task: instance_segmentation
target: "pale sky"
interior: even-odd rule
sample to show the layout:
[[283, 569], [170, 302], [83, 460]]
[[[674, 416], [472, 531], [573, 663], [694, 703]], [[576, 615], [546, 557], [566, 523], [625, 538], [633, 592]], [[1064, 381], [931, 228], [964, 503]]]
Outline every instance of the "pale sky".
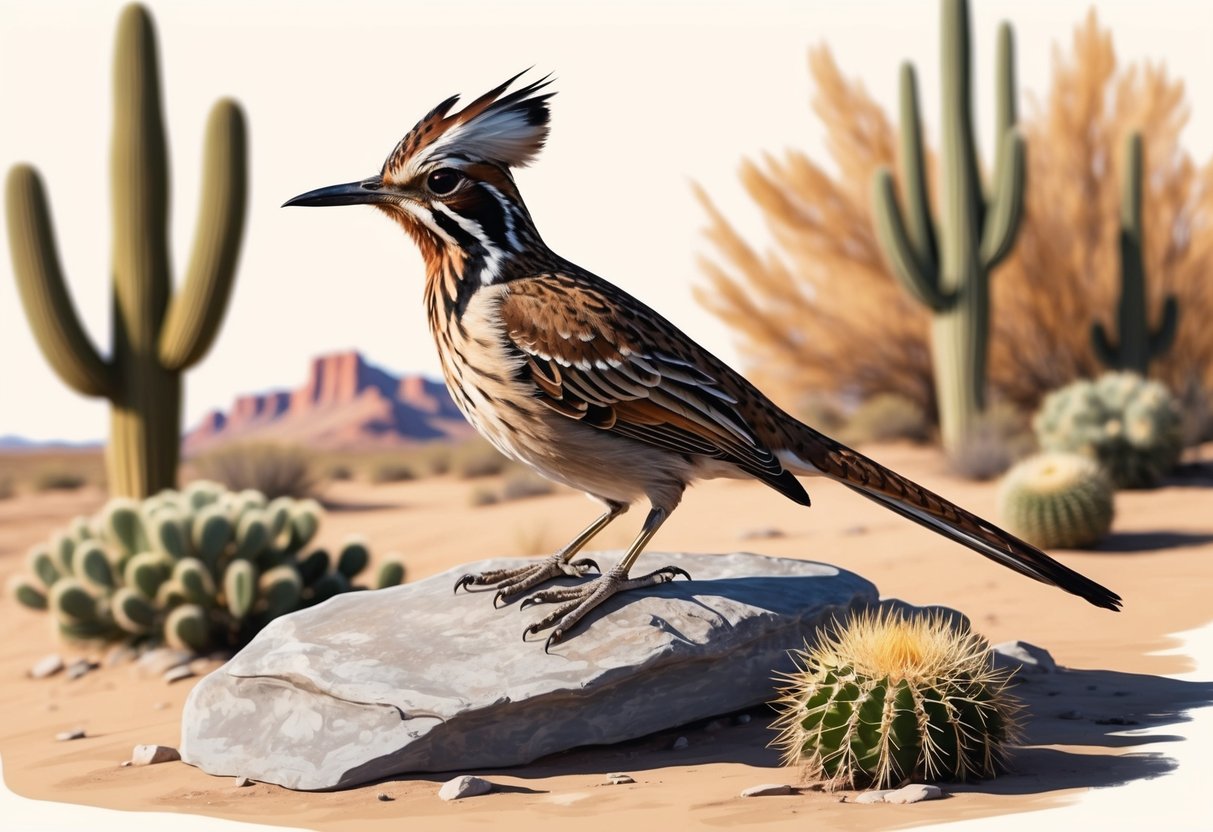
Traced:
[[[551, 248], [644, 299], [721, 357], [737, 362], [728, 330], [692, 300], [705, 220], [689, 186], [697, 180], [755, 240], [765, 235], [735, 176], [742, 158], [796, 147], [824, 160], [823, 129], [809, 109], [808, 47], [825, 41], [848, 77], [859, 76], [876, 99], [895, 112], [898, 64], [911, 58], [919, 69], [925, 119], [932, 138], [938, 123], [938, 0], [751, 0], [747, 2], [407, 0], [326, 2], [214, 0], [205, 3], [149, 2], [158, 26], [172, 179], [172, 246], [176, 268], [182, 269], [193, 241], [204, 118], [216, 97], [239, 98], [249, 118], [252, 151], [249, 219], [232, 304], [215, 346], [186, 379], [186, 427], [240, 393], [300, 384], [310, 356], [354, 347], [389, 370], [438, 372], [421, 305], [422, 260], [402, 231], [370, 208], [280, 209], [282, 201], [305, 190], [369, 176], [417, 118], [452, 92], [473, 97], [527, 66], [557, 76], [549, 149], [516, 177], [541, 232]], [[60, 252], [78, 310], [103, 354], [109, 350], [109, 138], [111, 49], [120, 2], [0, 0], [0, 165], [33, 161], [47, 183]], [[12, 279], [7, 239], [0, 235], [0, 431], [40, 439], [96, 440], [108, 432], [107, 403], [75, 395], [51, 372], [30, 334]], [[1120, 62], [1153, 58], [1187, 81], [1192, 115], [1183, 143], [1203, 163], [1213, 152], [1213, 14], [1206, 0], [1105, 0], [1096, 4], [1103, 24], [1112, 28]], [[1020, 92], [1046, 92], [1054, 43], [1066, 44], [1090, 4], [1068, 0], [974, 0], [978, 142], [988, 154], [992, 124], [992, 58], [995, 28], [1004, 17], [1016, 26]]]

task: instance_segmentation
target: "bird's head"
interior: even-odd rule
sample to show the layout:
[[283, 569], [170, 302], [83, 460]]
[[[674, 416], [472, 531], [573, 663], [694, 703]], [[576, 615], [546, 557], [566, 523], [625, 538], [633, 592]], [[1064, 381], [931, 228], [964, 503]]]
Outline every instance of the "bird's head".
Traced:
[[[399, 221], [417, 242], [428, 260], [457, 252], [499, 264], [508, 253], [521, 251], [535, 232], [510, 170], [530, 163], [539, 154], [548, 134], [549, 111], [547, 101], [554, 93], [541, 91], [551, 82], [546, 77], [506, 94], [507, 88], [520, 76], [515, 76], [451, 114], [459, 96], [451, 96], [428, 113], [395, 147], [377, 174], [362, 180], [318, 189], [294, 197], [284, 205], [317, 206], [372, 204]], [[484, 281], [493, 278], [486, 269]]]

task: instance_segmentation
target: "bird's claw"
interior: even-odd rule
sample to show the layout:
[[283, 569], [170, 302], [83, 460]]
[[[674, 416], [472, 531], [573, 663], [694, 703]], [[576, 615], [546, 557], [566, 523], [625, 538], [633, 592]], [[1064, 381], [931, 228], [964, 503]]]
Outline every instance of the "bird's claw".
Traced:
[[457, 580], [454, 587], [453, 594], [457, 594], [461, 588], [465, 589], [475, 583], [476, 577], [475, 575], [469, 573], [462, 576]]
[[591, 568], [596, 572], [601, 574], [602, 570], [595, 560], [588, 558], [583, 558], [571, 562], [567, 565], [573, 570], [567, 570], [572, 577], [579, 577], [585, 575]]

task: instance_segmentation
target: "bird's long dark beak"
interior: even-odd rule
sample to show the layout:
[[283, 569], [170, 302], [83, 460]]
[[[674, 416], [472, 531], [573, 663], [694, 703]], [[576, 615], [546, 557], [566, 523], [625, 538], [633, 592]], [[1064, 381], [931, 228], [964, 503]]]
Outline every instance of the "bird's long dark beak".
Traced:
[[383, 188], [382, 180], [378, 177], [373, 177], [365, 180], [324, 187], [307, 192], [290, 199], [282, 206], [328, 206], [366, 204], [373, 204], [386, 201], [391, 197]]

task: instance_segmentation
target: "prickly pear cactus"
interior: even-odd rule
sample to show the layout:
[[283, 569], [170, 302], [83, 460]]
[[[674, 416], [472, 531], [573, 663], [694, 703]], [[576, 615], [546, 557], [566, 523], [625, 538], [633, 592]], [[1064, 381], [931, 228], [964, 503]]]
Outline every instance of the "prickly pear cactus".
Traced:
[[[229, 492], [217, 484], [199, 480], [180, 492], [167, 490], [140, 502], [120, 497], [109, 502], [94, 518], [77, 518], [65, 532], [55, 534], [47, 545], [33, 549], [27, 559], [30, 575], [18, 575], [10, 582], [10, 594], [31, 610], [49, 610], [61, 637], [71, 640], [120, 640], [166, 644], [198, 651], [239, 648], [272, 619], [348, 591], [368, 588], [355, 582], [372, 560], [367, 545], [359, 538], [347, 539], [334, 559], [324, 549], [307, 550], [320, 527], [323, 511], [316, 501], [281, 498], [269, 502], [259, 491]], [[382, 561], [373, 582], [376, 589], [403, 583], [405, 570], [398, 558]]]
[[1133, 372], [1107, 373], [1095, 381], [1078, 381], [1050, 394], [1044, 401], [1032, 424], [1043, 450], [1080, 453], [1097, 461], [1107, 472], [1117, 488], [1146, 488], [1155, 486], [1177, 465], [1182, 451], [1182, 421], [1177, 402], [1162, 384], [1142, 379]]
[[1105, 471], [1093, 460], [1079, 454], [1047, 452], [1032, 456], [1018, 464], [1007, 473], [1000, 490], [1000, 512], [1004, 527], [1016, 535], [1041, 548], [1085, 548], [1099, 542], [1110, 530], [1114, 514], [1113, 487]]
[[907, 618], [900, 613], [867, 611], [818, 634], [816, 645], [794, 653], [799, 668], [785, 678], [789, 681], [775, 707], [781, 712], [775, 726], [782, 730], [775, 743], [783, 750], [786, 764], [803, 764], [809, 777], [824, 780], [828, 788], [888, 788], [913, 780], [966, 780], [995, 776], [1003, 768], [1009, 743], [1017, 736], [1020, 704], [1005, 691], [1010, 673], [993, 669], [986, 640], [938, 615]]

